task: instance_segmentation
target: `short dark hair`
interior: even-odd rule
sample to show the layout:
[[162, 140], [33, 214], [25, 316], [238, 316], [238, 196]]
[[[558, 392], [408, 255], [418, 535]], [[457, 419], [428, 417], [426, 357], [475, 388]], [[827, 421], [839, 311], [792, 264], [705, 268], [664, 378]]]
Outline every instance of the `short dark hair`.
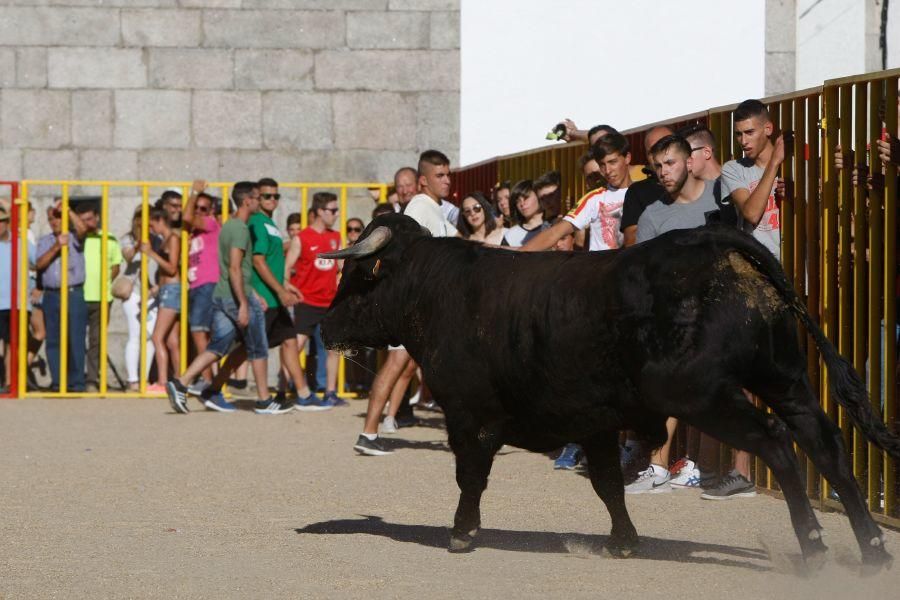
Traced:
[[595, 134], [600, 131], [606, 131], [610, 134], [619, 134], [618, 130], [610, 125], [606, 124], [599, 124], [601, 125], [596, 125], [590, 128], [588, 132], [588, 138], [592, 137]]
[[294, 224], [302, 224], [302, 216], [299, 212], [295, 212], [289, 214], [287, 218], [287, 228]]
[[157, 207], [152, 207], [149, 211], [149, 221], [160, 220], [165, 220], [168, 224], [168, 214], [163, 208]]
[[278, 182], [271, 178], [262, 178], [256, 183], [260, 187], [273, 187], [278, 188]]
[[715, 137], [710, 129], [705, 125], [701, 123], [696, 123], [680, 128], [676, 133], [690, 142], [692, 140], [696, 140], [709, 147], [715, 152], [717, 147]]
[[590, 151], [587, 151], [579, 157], [578, 162], [579, 169], [583, 170], [586, 165], [590, 162], [595, 160]]
[[759, 117], [768, 122], [771, 120], [767, 107], [761, 101], [754, 99], [749, 99], [740, 103], [734, 111], [733, 116], [734, 123], [755, 117]]
[[450, 166], [450, 159], [444, 154], [438, 150], [430, 149], [432, 150], [427, 150], [420, 155], [417, 167], [417, 175], [422, 175], [423, 167], [424, 164], [429, 164], [435, 166]]
[[651, 157], [664, 152], [673, 147], [679, 150], [686, 157], [691, 157], [691, 146], [685, 138], [677, 134], [673, 134], [664, 137], [657, 141], [649, 150], [648, 156]]
[[630, 151], [630, 146], [626, 137], [619, 133], [615, 132], [602, 137], [593, 144], [590, 151], [591, 155], [598, 163], [609, 154], [618, 153], [623, 156], [627, 155]]
[[478, 191], [474, 191], [464, 196], [459, 206], [459, 212], [456, 225], [463, 238], [468, 239], [474, 232], [463, 213], [463, 205], [466, 199], [471, 198], [475, 199], [481, 207], [485, 217], [485, 233], [489, 234], [496, 229], [496, 223], [494, 210], [484, 195]]
[[173, 190], [165, 190], [160, 197], [160, 201], [164, 203], [169, 200], [175, 198], [181, 200], [183, 196], [179, 191]]
[[393, 207], [390, 203], [380, 203], [375, 206], [372, 212], [372, 218], [373, 220], [379, 216], [386, 214], [394, 214], [395, 211]]
[[536, 191], [544, 187], [555, 186], [561, 186], [561, 176], [559, 171], [548, 171], [536, 179], [533, 184]]
[[251, 181], [239, 181], [233, 185], [231, 196], [237, 208], [241, 207], [245, 198], [249, 196], [254, 189], [258, 189], [258, 184]]
[[317, 213], [317, 211], [325, 208], [330, 202], [337, 201], [337, 197], [334, 193], [325, 191], [315, 192], [313, 196], [312, 206], [311, 210]]

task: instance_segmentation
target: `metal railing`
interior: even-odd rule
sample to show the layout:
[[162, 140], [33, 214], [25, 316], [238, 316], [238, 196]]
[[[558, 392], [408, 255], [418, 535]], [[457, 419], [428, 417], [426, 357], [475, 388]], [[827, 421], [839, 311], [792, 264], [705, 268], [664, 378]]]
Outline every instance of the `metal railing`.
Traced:
[[[11, 395], [21, 397], [93, 397], [134, 398], [161, 396], [147, 391], [147, 320], [149, 289], [147, 255], [141, 252], [141, 309], [139, 391], [111, 390], [108, 379], [108, 322], [110, 278], [110, 265], [108, 253], [109, 231], [110, 190], [131, 189], [140, 200], [141, 212], [141, 243], [149, 242], [149, 213], [152, 189], [181, 188], [183, 201], [188, 198], [191, 183], [183, 181], [25, 180], [20, 183], [20, 198], [15, 204], [18, 215], [27, 215], [31, 197], [37, 189], [45, 196], [59, 197], [61, 202], [61, 233], [70, 232], [69, 215], [71, 189], [100, 188], [100, 274], [100, 305], [99, 392], [73, 392], [68, 390], [68, 294], [60, 293], [60, 309], [59, 390], [52, 392], [29, 390], [27, 384], [27, 311], [19, 310], [16, 321], [17, 327], [16, 384]], [[303, 228], [307, 225], [310, 190], [337, 190], [341, 215], [340, 228], [342, 243], [346, 243], [346, 231], [348, 191], [354, 189], [379, 189], [380, 203], [387, 200], [387, 185], [383, 183], [304, 182], [279, 184], [279, 190], [294, 190]], [[179, 279], [181, 284], [180, 351], [180, 372], [188, 366], [188, 232], [182, 229], [179, 265]], [[29, 257], [26, 245], [14, 263], [18, 266], [17, 281], [19, 304], [24, 307], [26, 300]], [[228, 197], [232, 182], [214, 182], [209, 184], [209, 190], [219, 190], [223, 199], [221, 217], [223, 222], [228, 220]], [[61, 247], [61, 290], [68, 289], [69, 248]], [[338, 380], [338, 394], [344, 397], [356, 397], [355, 393], [346, 393], [344, 357], [339, 361]], [[24, 216], [17, 220], [18, 238], [27, 239], [29, 223]]]
[[[881, 163], [873, 141], [886, 132], [898, 138], [897, 98], [900, 69], [826, 81], [822, 86], [764, 99], [777, 128], [793, 137], [779, 174], [786, 184], [786, 198], [781, 207], [782, 263], [787, 274], [830, 340], [865, 378], [874, 410], [892, 431], [899, 432], [897, 397], [897, 296], [900, 292], [897, 269], [897, 165]], [[828, 397], [828, 374], [810, 337], [805, 338], [810, 379], [826, 413], [841, 427], [857, 478], [878, 521], [900, 528], [900, 506], [898, 502], [898, 463], [867, 441], [855, 428], [844, 411]], [[583, 142], [535, 149], [485, 161], [454, 171], [456, 199], [474, 190], [487, 191], [497, 181], [533, 178], [549, 170], [561, 171], [563, 196], [568, 202], [584, 194], [583, 176], [577, 167], [577, 157], [588, 149]], [[720, 163], [742, 156], [741, 148], [732, 134], [734, 105], [707, 110], [627, 130], [634, 163], [644, 162], [643, 134], [654, 126], [706, 123], [718, 142], [717, 153]], [[808, 459], [803, 459], [809, 496], [822, 508], [843, 508]], [[759, 488], [777, 493], [777, 485], [765, 465], [756, 460], [754, 477]], [[843, 150], [845, 169], [836, 171], [833, 154], [839, 144]], [[484, 185], [487, 174], [496, 174], [490, 185]]]

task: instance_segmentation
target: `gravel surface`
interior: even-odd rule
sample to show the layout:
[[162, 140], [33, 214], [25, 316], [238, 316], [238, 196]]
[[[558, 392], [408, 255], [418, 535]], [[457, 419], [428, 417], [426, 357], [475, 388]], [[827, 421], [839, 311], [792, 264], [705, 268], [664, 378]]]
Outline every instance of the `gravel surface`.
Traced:
[[[832, 553], [824, 569], [810, 576], [804, 572], [784, 502], [768, 496], [722, 502], [701, 501], [695, 491], [627, 498], [630, 510], [643, 542], [636, 556], [627, 560], [604, 558], [600, 551], [610, 520], [586, 478], [578, 473], [553, 471], [549, 458], [506, 447], [498, 458], [482, 506], [483, 529], [472, 553], [454, 556], [445, 551], [457, 494], [453, 462], [439, 413], [425, 413], [425, 426], [400, 430], [391, 457], [358, 457], [351, 448], [361, 428], [365, 402], [327, 412], [267, 416], [202, 412], [195, 402], [190, 415], [173, 415], [165, 400], [0, 400], [0, 503], [2, 530], [0, 549], [0, 598], [158, 597], [163, 598], [470, 598], [489, 597], [540, 598], [839, 598], [894, 599], [900, 594], [900, 566], [871, 578], [860, 578], [858, 552], [847, 519], [837, 512], [820, 515]], [[888, 548], [900, 553], [900, 533], [887, 531]]]

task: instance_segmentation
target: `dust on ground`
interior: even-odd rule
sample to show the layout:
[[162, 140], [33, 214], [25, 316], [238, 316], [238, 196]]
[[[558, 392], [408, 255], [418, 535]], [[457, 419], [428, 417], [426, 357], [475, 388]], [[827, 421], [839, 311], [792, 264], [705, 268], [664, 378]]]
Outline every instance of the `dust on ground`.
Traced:
[[[445, 550], [457, 496], [453, 463], [439, 413], [421, 413], [425, 425], [393, 435], [396, 453], [383, 457], [358, 457], [351, 448], [362, 426], [363, 401], [325, 413], [294, 413], [283, 416], [207, 413], [194, 403], [192, 415], [173, 415], [165, 400], [42, 400], [0, 401], [0, 506], [3, 512], [0, 551], [0, 598], [250, 598], [476, 598], [775, 598], [895, 598], [900, 585], [900, 565], [873, 578], [859, 578], [859, 554], [846, 517], [838, 513], [821, 514], [832, 556], [821, 572], [805, 576], [784, 502], [768, 496], [722, 502], [701, 501], [694, 490], [627, 498], [628, 505], [643, 542], [636, 556], [625, 561], [600, 556], [610, 519], [583, 474], [554, 470], [548, 457], [505, 447], [498, 458], [482, 506], [483, 529], [471, 554], [452, 555]], [[887, 531], [887, 549], [900, 553], [900, 533]]]

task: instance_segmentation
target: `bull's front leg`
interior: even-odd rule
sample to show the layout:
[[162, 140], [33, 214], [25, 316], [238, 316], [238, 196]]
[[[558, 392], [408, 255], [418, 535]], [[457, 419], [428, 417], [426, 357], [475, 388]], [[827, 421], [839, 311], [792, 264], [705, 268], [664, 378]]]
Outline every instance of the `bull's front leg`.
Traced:
[[638, 545], [638, 536], [626, 508], [624, 494], [624, 483], [619, 458], [618, 432], [612, 431], [596, 435], [583, 444], [588, 463], [590, 479], [595, 491], [604, 503], [609, 513], [612, 523], [611, 533], [605, 545], [605, 550], [615, 557], [626, 558], [632, 554]]
[[499, 435], [484, 428], [475, 429], [471, 426], [453, 424], [448, 418], [448, 439], [456, 460], [456, 477], [460, 492], [460, 497], [454, 520], [449, 547], [449, 552], [464, 552], [470, 550], [473, 540], [480, 527], [480, 499], [485, 489], [495, 453], [502, 445], [499, 439]]

